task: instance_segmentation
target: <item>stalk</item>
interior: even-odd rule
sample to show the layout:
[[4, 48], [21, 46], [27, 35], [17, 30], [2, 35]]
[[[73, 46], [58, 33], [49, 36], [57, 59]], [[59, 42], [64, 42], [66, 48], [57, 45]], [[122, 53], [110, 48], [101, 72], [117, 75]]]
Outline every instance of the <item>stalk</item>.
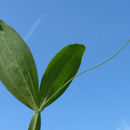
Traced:
[[41, 128], [41, 112], [37, 111], [33, 114], [29, 127], [28, 130], [40, 130]]

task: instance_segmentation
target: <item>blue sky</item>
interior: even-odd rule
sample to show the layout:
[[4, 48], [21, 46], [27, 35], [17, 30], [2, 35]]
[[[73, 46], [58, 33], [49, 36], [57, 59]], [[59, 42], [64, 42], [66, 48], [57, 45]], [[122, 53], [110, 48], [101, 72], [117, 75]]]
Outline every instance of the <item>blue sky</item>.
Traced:
[[[34, 56], [38, 70], [39, 82], [50, 60], [60, 49], [69, 44], [74, 43], [83, 43], [87, 48], [83, 58], [79, 73], [83, 70], [99, 63], [114, 54], [130, 37], [130, 7], [129, 9], [130, 1], [128, 0], [108, 0], [110, 1], [102, 0], [20, 0], [0, 0], [0, 18], [13, 27], [21, 36], [26, 42]], [[130, 130], [130, 80], [129, 76], [130, 72], [130, 45], [128, 45], [117, 57], [99, 68], [88, 72], [75, 79], [65, 93], [54, 103], [45, 109], [42, 113], [42, 126], [41, 130]], [[0, 130], [27, 130], [33, 112], [14, 98], [0, 82]]]

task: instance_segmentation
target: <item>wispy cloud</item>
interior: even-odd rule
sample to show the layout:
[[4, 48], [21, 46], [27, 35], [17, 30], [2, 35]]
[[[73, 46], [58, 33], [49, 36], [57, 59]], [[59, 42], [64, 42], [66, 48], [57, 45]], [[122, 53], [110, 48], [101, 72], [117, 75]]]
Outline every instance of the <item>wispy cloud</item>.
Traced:
[[130, 130], [130, 123], [129, 123], [125, 121], [124, 121], [120, 124], [122, 125], [115, 130]]
[[25, 41], [28, 41], [29, 39], [37, 28], [38, 26], [43, 20], [45, 16], [46, 15], [42, 15], [41, 17], [37, 19], [27, 34], [24, 38]]

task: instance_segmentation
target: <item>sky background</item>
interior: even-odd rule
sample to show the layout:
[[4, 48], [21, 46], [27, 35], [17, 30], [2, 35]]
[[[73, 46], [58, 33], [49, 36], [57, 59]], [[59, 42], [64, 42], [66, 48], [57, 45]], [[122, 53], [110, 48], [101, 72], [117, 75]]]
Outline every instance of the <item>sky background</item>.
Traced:
[[[112, 55], [122, 47], [130, 37], [130, 0], [0, 0], [0, 19], [2, 19], [16, 30], [26, 42], [30, 48], [36, 62], [40, 81], [47, 66], [52, 57], [61, 49], [65, 46], [72, 43], [82, 43], [87, 47], [79, 71], [80, 72], [99, 63]], [[42, 113], [42, 125], [41, 130], [130, 130], [130, 54], [130, 45], [128, 45], [117, 57], [99, 68], [88, 72], [75, 79], [65, 93], [56, 101], [45, 109]], [[0, 130], [27, 130], [29, 125], [30, 120], [33, 114], [33, 111], [26, 107], [11, 95], [4, 86], [0, 82]]]

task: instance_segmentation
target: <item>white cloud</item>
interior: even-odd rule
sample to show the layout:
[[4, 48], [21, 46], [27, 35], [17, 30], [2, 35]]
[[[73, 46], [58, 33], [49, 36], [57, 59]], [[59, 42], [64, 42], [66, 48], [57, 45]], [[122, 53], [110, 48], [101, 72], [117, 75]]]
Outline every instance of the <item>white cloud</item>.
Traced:
[[24, 38], [25, 42], [26, 40], [27, 42], [32, 35], [40, 23], [41, 23], [45, 16], [43, 14], [41, 17], [37, 19], [35, 23], [34, 23], [32, 27]]
[[123, 121], [120, 127], [119, 127], [115, 130], [130, 130], [130, 123], [129, 123], [125, 121]]

